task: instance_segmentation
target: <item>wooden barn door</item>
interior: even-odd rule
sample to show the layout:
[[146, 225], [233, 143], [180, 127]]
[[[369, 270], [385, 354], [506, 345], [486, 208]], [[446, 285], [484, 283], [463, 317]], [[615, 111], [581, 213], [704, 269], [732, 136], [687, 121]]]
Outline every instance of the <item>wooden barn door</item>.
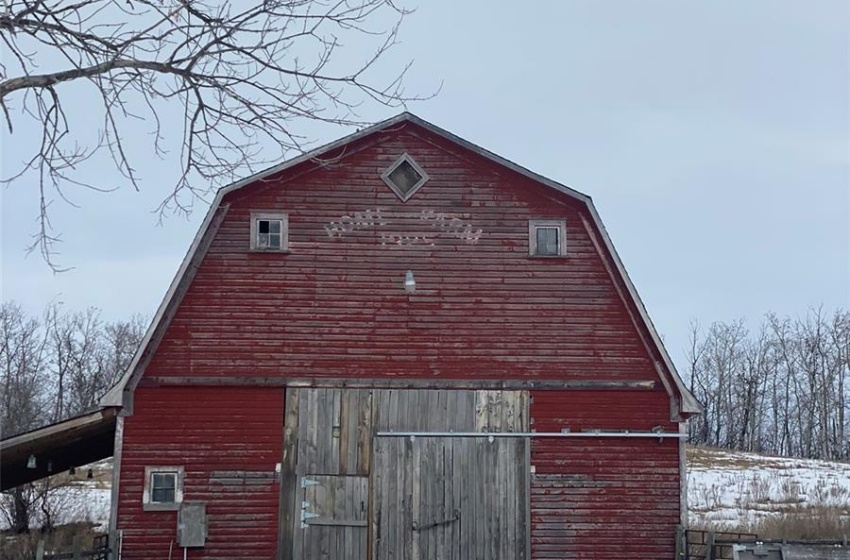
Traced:
[[[372, 485], [372, 559], [518, 560], [527, 558], [529, 529], [527, 524], [528, 502], [528, 439], [523, 437], [458, 437], [434, 435], [412, 437], [383, 435], [375, 438], [373, 446]], [[378, 431], [385, 435], [388, 431], [415, 431], [436, 434], [452, 432], [522, 432], [528, 429], [528, 396], [522, 392], [484, 391], [390, 391], [379, 394], [374, 401]]]
[[374, 521], [373, 559], [515, 560], [527, 558], [527, 477], [526, 438], [487, 438], [383, 437], [376, 439], [373, 478]]
[[303, 560], [339, 559], [344, 560], [367, 560], [368, 537], [369, 465], [372, 440], [371, 409], [372, 392], [366, 390], [310, 389], [288, 389], [287, 393], [285, 448], [282, 482], [282, 514], [281, 558]]
[[515, 432], [528, 430], [528, 397], [527, 392], [428, 390], [287, 389], [284, 452], [282, 473], [281, 558], [302, 560], [471, 559], [513, 560], [527, 558], [528, 454], [527, 438], [375, 436], [392, 432]]

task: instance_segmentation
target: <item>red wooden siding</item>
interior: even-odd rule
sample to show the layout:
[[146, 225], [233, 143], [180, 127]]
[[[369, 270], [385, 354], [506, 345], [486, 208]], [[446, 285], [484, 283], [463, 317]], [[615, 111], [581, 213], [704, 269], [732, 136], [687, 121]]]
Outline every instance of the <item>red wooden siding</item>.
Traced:
[[[231, 207], [145, 376], [313, 376], [587, 379], [655, 380], [658, 376], [584, 224], [582, 205], [408, 125], [346, 152], [352, 154], [327, 169], [293, 170], [278, 178], [236, 191], [224, 199]], [[289, 212], [290, 254], [249, 253], [249, 211], [276, 210]], [[567, 218], [568, 256], [565, 260], [528, 257], [528, 218]], [[379, 178], [380, 174], [403, 152], [409, 153], [432, 178], [405, 204]], [[401, 288], [406, 270], [414, 271], [418, 292], [409, 298]]]
[[271, 474], [281, 460], [283, 431], [283, 391], [278, 389], [212, 388], [140, 388], [135, 391], [134, 415], [125, 419], [121, 467], [118, 528], [123, 531], [125, 559], [168, 559], [169, 545], [174, 541], [174, 559], [183, 556], [176, 543], [176, 511], [142, 511], [142, 495], [145, 466], [181, 466], [185, 468], [184, 501], [204, 501], [207, 505], [209, 536], [206, 548], [189, 551], [189, 559], [273, 559], [276, 547], [279, 500], [279, 484], [271, 478], [259, 483], [222, 478], [219, 474], [228, 470]]
[[[672, 439], [567, 438], [563, 439], [532, 439], [531, 462], [535, 469], [531, 484], [532, 558], [589, 559], [673, 558], [675, 551], [675, 528], [680, 518], [680, 485], [678, 440]], [[647, 431], [658, 425], [668, 432], [679, 430], [677, 424], [670, 423], [668, 409], [669, 397], [663, 391], [645, 392], [614, 391], [580, 392], [537, 391], [532, 393], [531, 415], [534, 429], [540, 432], [557, 432], [568, 427], [572, 433], [590, 429]]]
[[[227, 212], [145, 371], [124, 428], [118, 527], [125, 530], [126, 558], [165, 558], [175, 533], [175, 512], [143, 512], [141, 502], [143, 466], [182, 464], [186, 469], [186, 500], [206, 501], [210, 520], [210, 540], [204, 551], [191, 551], [192, 558], [270, 558], [274, 556], [278, 518], [278, 484], [243, 486], [215, 480], [216, 471], [271, 472], [281, 459], [283, 391], [270, 386], [239, 390], [237, 383], [255, 378], [317, 377], [657, 381], [656, 390], [534, 391], [531, 408], [532, 428], [540, 432], [589, 429], [646, 431], [660, 425], [666, 432], [679, 430], [670, 420], [670, 397], [662, 388], [654, 365], [661, 357], [643, 345], [650, 333], [632, 323], [633, 303], [622, 302], [623, 281], [611, 278], [612, 256], [600, 253], [597, 232], [584, 204], [485, 159], [409, 122], [346, 145], [341, 158], [320, 168], [310, 161], [225, 196]], [[675, 528], [679, 520], [679, 452], [677, 440], [635, 439], [532, 439], [531, 513], [533, 558], [672, 558]], [[249, 252], [251, 211], [288, 212], [290, 253]], [[566, 219], [567, 258], [531, 258], [528, 254], [528, 219]], [[431, 177], [406, 204], [400, 201], [379, 175], [406, 151]], [[417, 293], [408, 296], [401, 286], [408, 269], [415, 274]], [[187, 377], [218, 378], [193, 385]], [[173, 386], [157, 385], [155, 379], [168, 377]], [[209, 387], [218, 380], [232, 387]]]

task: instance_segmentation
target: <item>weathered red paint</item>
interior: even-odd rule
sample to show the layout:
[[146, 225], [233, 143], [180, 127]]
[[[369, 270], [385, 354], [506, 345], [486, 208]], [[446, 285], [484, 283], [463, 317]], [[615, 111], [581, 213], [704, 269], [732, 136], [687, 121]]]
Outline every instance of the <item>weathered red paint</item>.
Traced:
[[[254, 376], [440, 376], [449, 378], [500, 377], [651, 379], [656, 375], [650, 358], [583, 223], [580, 205], [541, 186], [441, 145], [437, 140], [405, 128], [341, 161], [336, 167], [286, 175], [234, 193], [224, 201], [231, 208], [145, 375]], [[290, 254], [248, 253], [249, 214], [254, 208], [289, 212]], [[436, 237], [434, 246], [381, 245], [381, 235], [434, 235], [434, 227], [418, 217], [423, 211], [449, 213], [482, 233], [477, 245], [446, 236]], [[528, 218], [567, 218], [568, 258], [534, 259], [528, 257]], [[402, 152], [409, 152], [432, 178], [409, 202], [403, 204], [378, 177]], [[363, 228], [331, 239], [325, 228], [333, 222], [369, 209], [380, 209], [388, 225]], [[414, 272], [418, 293], [408, 298], [401, 286], [407, 269]]]
[[[611, 273], [614, 258], [598, 245], [599, 234], [583, 205], [409, 123], [351, 143], [324, 167], [310, 161], [224, 197], [227, 213], [145, 372], [144, 377], [318, 377], [488, 379], [660, 380], [655, 365], [660, 359], [645, 326], [635, 321], [635, 303], [623, 297], [624, 282]], [[135, 391], [133, 415], [125, 419], [118, 524], [125, 534], [125, 558], [164, 558], [174, 534], [174, 513], [141, 512], [141, 479], [145, 464], [186, 464], [186, 500], [206, 500], [210, 516], [210, 546], [190, 553], [192, 558], [271, 558], [276, 547], [277, 485], [245, 494], [213, 487], [209, 479], [216, 470], [270, 470], [281, 458], [283, 392], [280, 388], [141, 387]], [[679, 452], [676, 440], [549, 439], [533, 441], [532, 517], [534, 558], [672, 558], [674, 529], [679, 517]], [[658, 391], [534, 391], [531, 414], [535, 431], [679, 429], [670, 420], [670, 396], [659, 387]], [[249, 217], [252, 210], [288, 212], [290, 252], [285, 254], [249, 252]], [[547, 259], [528, 257], [528, 219], [566, 218], [568, 257]], [[380, 173], [405, 151], [430, 175], [430, 181], [405, 204], [380, 180]], [[415, 274], [417, 293], [408, 296], [401, 286], [408, 269]], [[448, 231], [433, 217], [441, 213], [457, 219]], [[429, 239], [428, 243], [398, 244], [398, 236]], [[352, 224], [369, 209], [372, 225]], [[476, 244], [458, 237], [481, 230]]]
[[[532, 439], [531, 461], [535, 469], [531, 484], [533, 558], [673, 558], [675, 551], [675, 527], [680, 518], [679, 446], [677, 440], [633, 439]], [[531, 415], [535, 429], [542, 432], [581, 432], [585, 430], [646, 431], [659, 427], [668, 432], [678, 430], [678, 425], [669, 421], [668, 395], [662, 391], [644, 392], [624, 391], [570, 392], [536, 391], [532, 393]]]
[[282, 454], [283, 395], [279, 388], [138, 388], [134, 395], [135, 413], [124, 421], [124, 447], [122, 451], [118, 527], [123, 533], [122, 559], [168, 559], [170, 548], [175, 559], [182, 557], [182, 551], [176, 544], [176, 511], [142, 511], [142, 495], [145, 466], [185, 466], [184, 500], [206, 502], [209, 527], [209, 539], [206, 548], [188, 551], [191, 559], [221, 560], [245, 558], [273, 558], [275, 553], [279, 503], [279, 486], [272, 478], [261, 484], [232, 482], [213, 475], [225, 471], [242, 471], [273, 474]]

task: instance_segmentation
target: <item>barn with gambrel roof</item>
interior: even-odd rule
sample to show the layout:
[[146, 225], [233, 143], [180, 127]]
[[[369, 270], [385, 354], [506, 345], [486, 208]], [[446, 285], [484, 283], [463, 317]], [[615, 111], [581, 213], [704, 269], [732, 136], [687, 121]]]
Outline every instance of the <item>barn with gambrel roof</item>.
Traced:
[[183, 547], [191, 559], [584, 558], [673, 558], [678, 528], [685, 523], [683, 423], [701, 409], [677, 374], [588, 196], [525, 169], [406, 112], [219, 191], [128, 372], [101, 404], [120, 411], [116, 426], [112, 524], [121, 535], [122, 559], [164, 558]]

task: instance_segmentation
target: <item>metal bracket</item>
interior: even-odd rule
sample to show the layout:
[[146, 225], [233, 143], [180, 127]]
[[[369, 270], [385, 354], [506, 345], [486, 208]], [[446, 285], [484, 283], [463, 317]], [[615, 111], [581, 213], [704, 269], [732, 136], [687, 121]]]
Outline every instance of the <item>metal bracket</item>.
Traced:
[[306, 501], [301, 501], [300, 528], [305, 529], [309, 527], [308, 520], [320, 517], [320, 514], [309, 512], [307, 510], [311, 504]]
[[318, 485], [320, 484], [318, 481], [306, 478], [307, 477], [302, 477], [300, 480], [300, 485], [302, 489], [305, 488], [312, 486]]
[[414, 531], [421, 531], [432, 528], [441, 526], [448, 525], [460, 519], [459, 510], [454, 510], [452, 518], [442, 520], [423, 525], [419, 525], [419, 523], [415, 521], [412, 524], [411, 529]]

